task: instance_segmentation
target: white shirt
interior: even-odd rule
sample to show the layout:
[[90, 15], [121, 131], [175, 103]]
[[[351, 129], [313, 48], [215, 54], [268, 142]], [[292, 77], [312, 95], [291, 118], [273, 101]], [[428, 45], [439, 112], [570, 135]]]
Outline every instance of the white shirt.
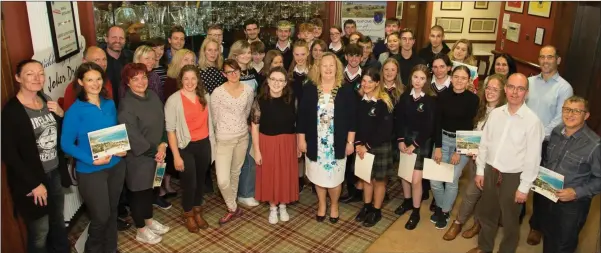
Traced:
[[433, 76], [432, 84], [434, 84], [437, 90], [440, 91], [449, 87], [451, 83], [451, 77], [449, 76], [447, 76], [446, 80], [440, 85], [436, 82], [436, 78], [434, 77]]
[[299, 74], [308, 74], [308, 68], [305, 68], [305, 69], [301, 71], [298, 67], [298, 65], [295, 65], [295, 69], [294, 67], [293, 71]]
[[340, 43], [338, 47], [335, 48], [333, 44], [334, 43], [330, 43], [329, 45], [329, 49], [331, 49], [335, 51], [339, 51], [342, 47], [342, 43]]
[[349, 70], [348, 71], [348, 67], [349, 66], [345, 67], [344, 72], [350, 80], [354, 80], [356, 77], [362, 74], [362, 70], [361, 67], [358, 67], [358, 71], [354, 74], [351, 74]]
[[523, 193], [528, 193], [533, 182], [537, 176], [541, 159], [541, 155], [542, 143], [544, 139], [544, 127], [542, 123], [533, 111], [524, 103], [514, 115], [510, 115], [507, 104], [506, 104], [491, 111], [486, 124], [484, 128], [479, 147], [479, 151], [476, 162], [477, 168], [477, 175], [483, 176], [486, 163], [503, 173], [521, 173], [519, 186], [517, 190]]
[[424, 97], [425, 95], [426, 94], [422, 91], [420, 91], [419, 97], [416, 97], [415, 91], [412, 87], [411, 93], [410, 91], [410, 95], [414, 97], [415, 98]]
[[291, 44], [289, 40], [284, 48], [281, 48], [279, 45], [279, 40], [277, 44], [276, 42], [276, 47], [279, 51], [283, 52], [290, 48], [291, 45], [289, 44]]

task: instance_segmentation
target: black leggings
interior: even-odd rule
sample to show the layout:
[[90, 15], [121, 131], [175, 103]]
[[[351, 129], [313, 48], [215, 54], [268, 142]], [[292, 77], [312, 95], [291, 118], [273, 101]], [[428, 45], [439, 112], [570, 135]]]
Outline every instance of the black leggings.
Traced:
[[208, 170], [211, 163], [211, 146], [208, 138], [205, 139], [189, 143], [186, 148], [178, 150], [184, 162], [184, 170], [180, 174], [180, 180], [183, 191], [182, 196], [182, 205], [185, 212], [191, 211], [194, 206], [199, 206], [202, 204], [204, 187], [206, 175], [206, 171]]
[[153, 202], [156, 197], [154, 192], [152, 188], [140, 191], [130, 191], [129, 198], [130, 201], [131, 215], [137, 228], [141, 228], [145, 227], [145, 219], [151, 219], [153, 216]]

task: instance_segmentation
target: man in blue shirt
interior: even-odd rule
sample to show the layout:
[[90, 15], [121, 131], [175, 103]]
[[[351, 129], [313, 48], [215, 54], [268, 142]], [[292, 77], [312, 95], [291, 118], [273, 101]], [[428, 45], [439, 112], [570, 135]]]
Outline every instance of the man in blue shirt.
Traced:
[[[539, 64], [542, 72], [538, 75], [529, 77], [530, 91], [526, 101], [527, 106], [533, 110], [542, 122], [545, 128], [545, 140], [543, 143], [543, 150], [545, 150], [550, 136], [553, 129], [562, 122], [562, 108], [565, 100], [573, 95], [573, 90], [570, 84], [558, 74], [558, 66], [561, 60], [556, 48], [550, 44], [541, 48], [539, 55]], [[541, 227], [538, 211], [541, 201], [545, 197], [535, 194], [533, 200], [533, 213], [530, 219], [530, 232], [527, 239], [527, 243], [531, 245], [535, 245], [539, 244], [542, 236]], [[542, 158], [544, 161], [546, 152], [542, 152]]]
[[542, 162], [546, 168], [561, 174], [564, 178], [563, 189], [557, 191], [556, 196], [559, 200], [555, 203], [544, 197], [537, 207], [541, 228], [545, 238], [543, 244], [543, 252], [548, 253], [575, 252], [578, 244], [578, 236], [586, 221], [590, 207], [592, 198], [601, 192], [601, 156], [600, 137], [586, 125], [586, 120], [590, 116], [588, 102], [579, 96], [574, 96], [567, 99], [563, 105], [563, 124], [559, 125], [552, 131], [546, 153], [546, 159]]

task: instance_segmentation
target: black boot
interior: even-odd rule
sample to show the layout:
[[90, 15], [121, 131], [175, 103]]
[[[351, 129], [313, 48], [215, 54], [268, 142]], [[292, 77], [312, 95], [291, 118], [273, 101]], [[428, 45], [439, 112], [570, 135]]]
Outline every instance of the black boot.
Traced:
[[407, 230], [411, 230], [415, 229], [418, 224], [420, 220], [420, 208], [413, 208], [413, 211], [410, 217], [405, 226], [405, 227]]
[[408, 199], [404, 199], [402, 203], [399, 207], [394, 210], [395, 214], [399, 215], [403, 215], [403, 214], [411, 209], [413, 205], [412, 203], [412, 199], [410, 198], [406, 198]]
[[364, 203], [364, 205], [361, 209], [360, 211], [355, 218], [355, 221], [360, 222], [366, 221], [365, 220], [367, 216], [373, 209], [373, 204], [371, 203]]
[[373, 208], [371, 212], [369, 212], [365, 220], [362, 224], [363, 226], [367, 227], [371, 227], [375, 225], [380, 221], [382, 217], [381, 213], [381, 209], [379, 209]]

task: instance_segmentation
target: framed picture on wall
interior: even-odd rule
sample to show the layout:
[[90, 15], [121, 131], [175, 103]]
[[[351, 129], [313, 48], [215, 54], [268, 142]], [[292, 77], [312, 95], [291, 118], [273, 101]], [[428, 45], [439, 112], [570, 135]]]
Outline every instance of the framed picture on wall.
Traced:
[[495, 33], [496, 27], [496, 18], [470, 18], [469, 34], [470, 33]]
[[488, 9], [488, 3], [490, 2], [486, 1], [475, 1], [474, 4], [474, 9]]
[[437, 17], [436, 20], [436, 24], [442, 26], [445, 32], [446, 33], [462, 33], [464, 18], [454, 17]]
[[77, 29], [75, 21], [75, 15], [73, 9], [73, 2], [48, 1], [46, 3], [48, 12], [48, 16], [55, 57], [57, 63], [69, 58], [74, 55], [80, 52], [80, 47], [77, 34]]
[[462, 10], [462, 2], [460, 1], [441, 1], [441, 5], [440, 10]]
[[551, 2], [549, 1], [535, 1], [533, 2], [529, 2], [528, 10], [528, 14], [534, 16], [538, 16], [542, 17], [549, 18], [551, 13]]
[[543, 44], [544, 39], [545, 29], [540, 27], [537, 27], [536, 30], [534, 42], [535, 44], [540, 45], [542, 46]]
[[524, 3], [523, 1], [508, 1], [506, 2], [505, 3], [505, 11], [520, 13], [523, 13]]
[[397, 1], [396, 14], [396, 18], [400, 20], [402, 20], [403, 12], [403, 1]]

